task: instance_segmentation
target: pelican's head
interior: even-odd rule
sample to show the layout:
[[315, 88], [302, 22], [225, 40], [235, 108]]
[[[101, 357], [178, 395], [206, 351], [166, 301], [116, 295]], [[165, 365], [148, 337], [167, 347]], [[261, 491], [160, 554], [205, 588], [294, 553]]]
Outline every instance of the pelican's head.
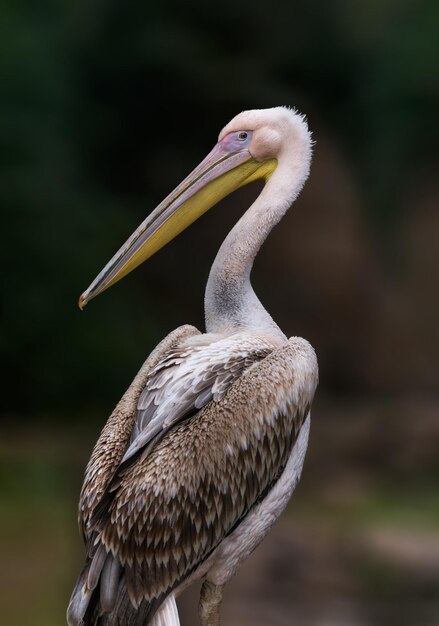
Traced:
[[239, 114], [226, 125], [219, 135], [219, 142], [229, 135], [237, 133], [243, 128], [250, 129], [251, 133], [248, 149], [254, 159], [260, 162], [271, 159], [278, 159], [288, 152], [293, 161], [296, 156], [298, 161], [304, 162], [309, 166], [311, 155], [311, 136], [305, 118], [293, 109], [286, 107], [277, 107], [275, 108], [245, 111]]
[[[115, 283], [151, 256], [222, 199], [238, 188], [258, 179], [267, 180], [276, 168], [279, 159], [288, 146], [300, 148], [306, 137], [310, 147], [309, 134], [303, 117], [291, 109], [282, 106], [270, 109], [246, 111], [239, 114], [221, 131], [216, 146], [182, 183], [158, 205], [129, 238], [80, 297], [79, 304], [81, 309], [93, 298]], [[310, 155], [305, 167], [309, 168]], [[303, 156], [299, 160], [303, 164]]]

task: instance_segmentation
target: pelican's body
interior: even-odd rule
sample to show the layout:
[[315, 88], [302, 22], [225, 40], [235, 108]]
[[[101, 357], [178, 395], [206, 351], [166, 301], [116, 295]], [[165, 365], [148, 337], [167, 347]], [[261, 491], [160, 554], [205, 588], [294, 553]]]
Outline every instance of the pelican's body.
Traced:
[[308, 174], [311, 154], [311, 139], [304, 118], [286, 108], [240, 113], [220, 134], [219, 143], [201, 165], [145, 221], [82, 296], [82, 305], [127, 273], [218, 200], [235, 187], [263, 176], [267, 182], [259, 197], [226, 238], [213, 265], [206, 290], [206, 334], [191, 326], [182, 326], [171, 333], [155, 348], [106, 424], [88, 464], [80, 501], [80, 520], [88, 550], [87, 561], [72, 596], [67, 618], [71, 626], [179, 626], [175, 597], [195, 580], [204, 579], [200, 603], [201, 626], [217, 626], [222, 587], [266, 534], [284, 508], [299, 479], [307, 446], [310, 418], [309, 413], [318, 378], [316, 357], [311, 346], [301, 338], [287, 339], [258, 300], [250, 284], [250, 270], [259, 247], [298, 194]]

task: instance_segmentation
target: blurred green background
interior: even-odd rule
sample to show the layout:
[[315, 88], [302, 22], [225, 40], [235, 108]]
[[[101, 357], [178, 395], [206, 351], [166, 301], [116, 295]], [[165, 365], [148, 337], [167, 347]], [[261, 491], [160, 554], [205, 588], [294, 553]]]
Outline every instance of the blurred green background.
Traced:
[[[223, 613], [227, 626], [390, 626], [437, 626], [439, 622], [439, 332], [439, 256], [438, 165], [433, 148], [438, 138], [439, 3], [402, 0], [280, 2], [123, 1], [69, 2], [46, 0], [38, 3], [3, 1], [0, 10], [0, 140], [4, 317], [1, 343], [4, 366], [0, 450], [0, 616], [7, 626], [55, 626], [64, 623], [65, 606], [84, 555], [75, 519], [83, 469], [99, 429], [151, 349], [168, 331], [185, 322], [203, 326], [203, 298], [209, 267], [224, 236], [258, 192], [258, 186], [241, 190], [212, 210], [168, 247], [80, 313], [75, 300], [133, 229], [212, 147], [222, 126], [240, 110], [288, 104], [306, 114], [316, 142], [311, 176], [299, 199], [259, 254], [252, 278], [258, 295], [287, 334], [305, 336], [317, 348], [322, 377], [314, 410], [310, 447], [301, 484], [280, 523], [228, 587]], [[183, 626], [195, 623], [195, 594], [181, 599]]]

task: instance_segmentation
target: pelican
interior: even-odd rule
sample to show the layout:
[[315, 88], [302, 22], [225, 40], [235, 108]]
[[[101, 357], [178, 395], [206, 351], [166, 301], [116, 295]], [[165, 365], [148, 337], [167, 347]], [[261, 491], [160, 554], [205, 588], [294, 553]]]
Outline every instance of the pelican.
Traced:
[[81, 308], [160, 249], [216, 203], [237, 188], [261, 178], [266, 182], [259, 196], [226, 237], [211, 268], [205, 295], [206, 333], [186, 324], [171, 332], [151, 353], [103, 428], [87, 466], [79, 504], [79, 520], [87, 550], [86, 561], [71, 598], [67, 614], [69, 626], [178, 626], [177, 596], [195, 581], [202, 581], [199, 610], [201, 626], [218, 626], [223, 587], [266, 535], [283, 510], [299, 480], [307, 446], [310, 424], [310, 408], [318, 381], [317, 360], [312, 346], [300, 337], [287, 338], [258, 299], [250, 283], [250, 273], [258, 249], [298, 195], [309, 174], [312, 140], [304, 117], [288, 107], [240, 112], [221, 132], [216, 146], [193, 172], [145, 219], [78, 300]]

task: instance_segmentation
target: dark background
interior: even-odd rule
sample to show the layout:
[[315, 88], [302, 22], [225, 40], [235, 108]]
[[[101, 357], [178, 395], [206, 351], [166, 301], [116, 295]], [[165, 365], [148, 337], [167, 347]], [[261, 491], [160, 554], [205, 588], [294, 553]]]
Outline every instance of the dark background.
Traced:
[[[439, 332], [439, 227], [437, 165], [432, 146], [437, 143], [439, 3], [402, 0], [279, 2], [121, 2], [4, 1], [0, 10], [0, 141], [4, 318], [1, 340], [4, 367], [0, 435], [0, 615], [8, 626], [53, 626], [64, 623], [65, 606], [84, 554], [74, 521], [81, 476], [94, 441], [107, 416], [154, 345], [169, 331], [185, 322], [203, 326], [203, 295], [210, 265], [228, 230], [258, 193], [258, 185], [241, 190], [215, 208], [142, 267], [80, 312], [75, 300], [133, 229], [213, 146], [220, 128], [241, 110], [288, 104], [306, 114], [316, 142], [311, 176], [300, 197], [259, 254], [253, 275], [255, 290], [286, 334], [304, 336], [316, 347], [322, 377], [314, 409], [310, 446], [302, 483], [276, 529], [228, 587], [223, 621], [230, 626], [288, 625], [319, 626], [433, 626], [439, 624]], [[182, 599], [183, 626], [194, 622], [195, 596]]]

